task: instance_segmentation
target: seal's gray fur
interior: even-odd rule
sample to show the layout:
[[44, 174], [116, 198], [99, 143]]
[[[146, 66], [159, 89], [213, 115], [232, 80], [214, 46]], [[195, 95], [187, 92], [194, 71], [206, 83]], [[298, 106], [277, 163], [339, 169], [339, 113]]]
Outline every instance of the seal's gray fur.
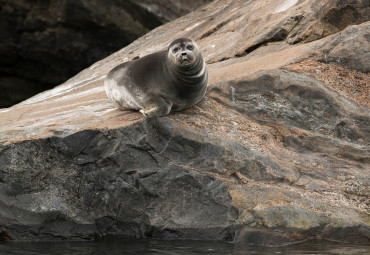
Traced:
[[202, 99], [206, 91], [208, 80], [208, 74], [205, 63], [197, 45], [193, 40], [186, 38], [181, 38], [172, 42], [167, 50], [154, 53], [135, 60], [124, 63], [114, 68], [110, 71], [105, 79], [105, 89], [108, 97], [115, 106], [123, 110], [133, 109], [138, 110], [148, 117], [165, 116], [172, 110], [181, 110], [194, 105]]

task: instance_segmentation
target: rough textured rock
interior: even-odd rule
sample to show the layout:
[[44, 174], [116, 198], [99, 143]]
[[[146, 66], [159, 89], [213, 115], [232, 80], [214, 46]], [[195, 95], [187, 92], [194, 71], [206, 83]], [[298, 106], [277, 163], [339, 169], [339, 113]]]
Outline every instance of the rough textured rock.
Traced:
[[35, 1], [15, 0], [0, 0], [0, 88], [2, 92], [0, 96], [0, 108], [8, 107], [24, 100], [40, 92], [58, 85], [88, 66], [118, 50], [154, 28], [179, 17], [195, 9], [209, 0], [195, 0], [183, 2], [176, 0], [167, 1], [161, 0], [122, 0], [94, 1], [80, 0]]
[[[158, 28], [116, 53], [90, 67], [60, 86], [0, 112], [0, 205], [1, 238], [17, 240], [68, 240], [93, 239], [111, 236], [173, 238], [221, 239], [241, 244], [276, 245], [318, 238], [368, 244], [370, 239], [370, 167], [369, 144], [370, 140], [369, 81], [369, 6], [367, 1], [344, 1], [292, 0], [230, 1], [214, 2], [186, 16]], [[190, 37], [198, 41], [208, 65], [210, 82], [206, 98], [195, 107], [161, 118], [145, 119], [139, 113], [115, 110], [104, 95], [103, 80], [108, 71], [119, 63], [162, 49], [176, 37]], [[357, 13], [352, 19], [334, 19], [335, 13]]]

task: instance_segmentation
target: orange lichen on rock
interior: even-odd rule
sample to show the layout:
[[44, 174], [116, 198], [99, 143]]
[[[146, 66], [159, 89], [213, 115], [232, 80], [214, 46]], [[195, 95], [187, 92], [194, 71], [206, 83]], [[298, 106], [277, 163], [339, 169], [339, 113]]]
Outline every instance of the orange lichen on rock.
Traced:
[[347, 67], [341, 66], [336, 64], [319, 62], [314, 60], [306, 60], [299, 63], [288, 65], [286, 69], [298, 72], [307, 74], [312, 76], [316, 79], [322, 81], [324, 84], [338, 93], [354, 101], [359, 104], [370, 107], [370, 73], [364, 73], [359, 71], [353, 70]]

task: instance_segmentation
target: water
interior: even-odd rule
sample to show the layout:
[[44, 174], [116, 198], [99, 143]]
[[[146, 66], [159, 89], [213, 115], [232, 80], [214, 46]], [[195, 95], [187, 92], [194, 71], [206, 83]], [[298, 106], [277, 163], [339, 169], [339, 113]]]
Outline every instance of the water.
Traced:
[[24, 254], [29, 255], [44, 255], [48, 254], [59, 255], [109, 255], [136, 254], [143, 254], [147, 255], [156, 254], [166, 255], [199, 254], [226, 255], [231, 254], [240, 255], [244, 254], [273, 255], [277, 254], [280, 255], [286, 254], [293, 255], [306, 255], [337, 254], [350, 255], [359, 254], [370, 255], [370, 246], [345, 244], [325, 241], [314, 241], [279, 247], [260, 247], [246, 246], [240, 247], [229, 243], [206, 241], [173, 241], [151, 240], [131, 240], [119, 241], [114, 241], [79, 242], [27, 243], [16, 243], [0, 244], [0, 255]]

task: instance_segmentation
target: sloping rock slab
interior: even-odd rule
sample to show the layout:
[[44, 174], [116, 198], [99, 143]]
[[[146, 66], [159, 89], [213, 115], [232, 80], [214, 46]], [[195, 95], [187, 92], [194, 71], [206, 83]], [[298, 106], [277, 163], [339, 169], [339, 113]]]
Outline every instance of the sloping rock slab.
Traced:
[[[243, 245], [278, 245], [318, 238], [368, 244], [370, 239], [370, 177], [369, 137], [370, 117], [368, 91], [370, 71], [366, 64], [368, 59], [370, 22], [364, 22], [369, 7], [364, 3], [337, 1], [333, 4], [324, 4], [319, 14], [314, 1], [216, 1], [199, 10], [155, 30], [120, 51], [90, 67], [63, 85], [0, 112], [0, 209], [1, 239], [24, 240], [92, 240], [112, 236], [131, 237], [212, 239], [230, 241]], [[146, 119], [138, 113], [115, 110], [104, 95], [103, 82], [106, 73], [117, 64], [165, 47], [173, 37], [190, 36], [198, 41], [208, 63], [210, 82], [205, 99], [195, 107], [161, 118]], [[357, 10], [358, 16], [344, 24], [328, 17], [342, 8]], [[328, 22], [336, 27], [325, 26], [325, 33], [317, 34], [317, 19], [311, 17], [321, 17], [320, 26]], [[316, 35], [306, 37], [310, 30]], [[290, 38], [301, 38], [293, 43]]]

